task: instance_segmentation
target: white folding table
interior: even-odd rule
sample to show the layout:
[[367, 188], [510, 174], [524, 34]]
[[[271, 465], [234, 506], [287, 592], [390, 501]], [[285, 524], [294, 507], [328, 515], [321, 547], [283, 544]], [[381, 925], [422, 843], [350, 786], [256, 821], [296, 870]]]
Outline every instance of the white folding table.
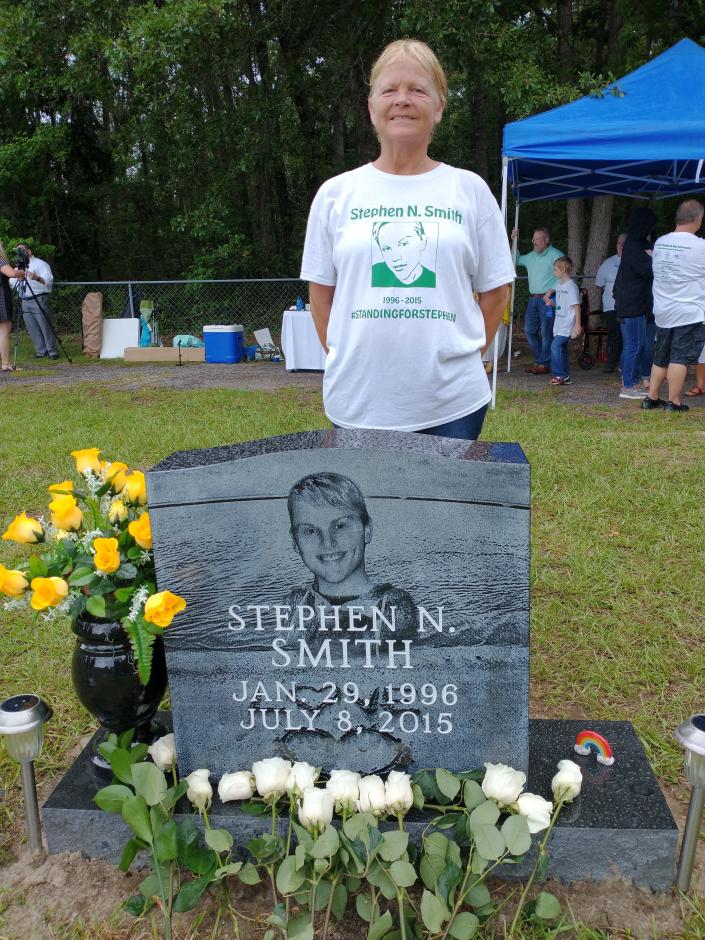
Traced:
[[282, 351], [284, 355], [287, 371], [304, 370], [311, 370], [324, 371], [326, 355], [318, 338], [310, 310], [287, 310], [283, 312], [281, 335]]

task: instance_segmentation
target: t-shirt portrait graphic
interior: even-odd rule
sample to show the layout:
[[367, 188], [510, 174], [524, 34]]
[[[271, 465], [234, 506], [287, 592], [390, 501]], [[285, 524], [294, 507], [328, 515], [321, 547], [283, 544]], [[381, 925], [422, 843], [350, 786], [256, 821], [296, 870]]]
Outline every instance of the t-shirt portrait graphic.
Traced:
[[425, 223], [410, 219], [404, 220], [375, 222], [372, 226], [372, 241], [371, 250], [372, 258], [371, 287], [436, 287], [436, 260], [438, 237], [438, 223]]

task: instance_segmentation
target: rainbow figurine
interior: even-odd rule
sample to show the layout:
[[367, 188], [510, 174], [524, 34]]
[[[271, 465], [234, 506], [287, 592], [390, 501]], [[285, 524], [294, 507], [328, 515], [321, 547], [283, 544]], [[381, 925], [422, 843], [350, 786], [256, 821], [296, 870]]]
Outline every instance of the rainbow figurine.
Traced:
[[577, 734], [574, 749], [576, 753], [582, 756], [586, 756], [593, 750], [596, 754], [597, 763], [607, 766], [611, 766], [615, 763], [612, 748], [608, 741], [600, 734], [592, 730], [586, 730], [581, 731]]

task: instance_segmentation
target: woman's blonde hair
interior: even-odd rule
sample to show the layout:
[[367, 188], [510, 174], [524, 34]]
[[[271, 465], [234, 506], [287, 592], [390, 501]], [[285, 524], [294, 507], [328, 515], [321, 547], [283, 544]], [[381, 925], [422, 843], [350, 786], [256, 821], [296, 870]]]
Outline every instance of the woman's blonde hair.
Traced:
[[387, 45], [373, 65], [370, 76], [370, 96], [372, 96], [381, 73], [385, 68], [403, 58], [408, 58], [414, 61], [430, 76], [435, 90], [445, 107], [447, 99], [448, 83], [444, 70], [435, 54], [427, 44], [421, 41], [412, 39], [399, 39]]

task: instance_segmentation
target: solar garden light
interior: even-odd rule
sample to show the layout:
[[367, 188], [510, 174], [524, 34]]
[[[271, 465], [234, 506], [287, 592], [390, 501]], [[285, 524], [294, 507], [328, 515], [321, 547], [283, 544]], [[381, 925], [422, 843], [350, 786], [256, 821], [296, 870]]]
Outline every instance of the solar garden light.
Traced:
[[21, 774], [24, 797], [26, 822], [30, 849], [33, 853], [43, 849], [41, 827], [33, 763], [40, 753], [43, 740], [43, 726], [52, 714], [52, 710], [37, 694], [20, 694], [7, 699], [0, 706], [0, 735], [4, 736], [7, 750], [10, 757], [21, 765]]
[[685, 748], [685, 771], [692, 790], [680, 854], [677, 877], [677, 888], [685, 893], [690, 885], [699, 835], [699, 830], [705, 804], [705, 715], [699, 714], [693, 716], [678, 726], [675, 732], [677, 740]]

